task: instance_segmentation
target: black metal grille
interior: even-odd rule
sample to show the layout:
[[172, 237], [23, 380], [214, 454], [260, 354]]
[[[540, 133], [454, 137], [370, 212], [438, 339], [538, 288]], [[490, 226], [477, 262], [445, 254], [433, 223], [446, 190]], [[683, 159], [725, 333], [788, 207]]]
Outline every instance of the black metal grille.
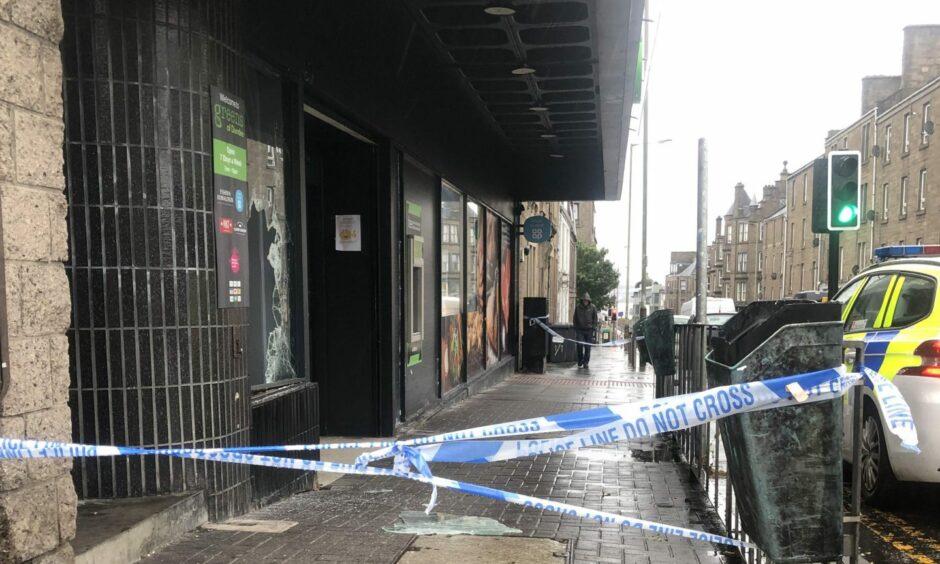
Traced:
[[[251, 445], [310, 444], [319, 443], [320, 435], [318, 405], [318, 386], [313, 383], [305, 383], [298, 386], [290, 386], [260, 394], [252, 399], [252, 416]], [[313, 488], [315, 474], [294, 470], [252, 466], [251, 473], [253, 502], [266, 503], [283, 496]], [[288, 453], [289, 457], [319, 460], [319, 451]]]
[[[67, 174], [71, 260], [67, 268], [72, 287], [73, 317], [70, 333], [71, 399], [74, 441], [85, 443], [165, 447], [221, 447], [247, 444], [249, 429], [249, 394], [244, 357], [238, 351], [246, 336], [246, 311], [216, 309], [212, 206], [209, 86], [214, 83], [236, 93], [243, 89], [244, 61], [240, 54], [238, 3], [226, 2], [154, 0], [122, 1], [65, 0], [63, 52]], [[248, 468], [163, 457], [120, 457], [76, 460], [74, 478], [80, 497], [124, 497], [205, 488], [211, 517], [220, 518], [245, 511], [249, 501]]]

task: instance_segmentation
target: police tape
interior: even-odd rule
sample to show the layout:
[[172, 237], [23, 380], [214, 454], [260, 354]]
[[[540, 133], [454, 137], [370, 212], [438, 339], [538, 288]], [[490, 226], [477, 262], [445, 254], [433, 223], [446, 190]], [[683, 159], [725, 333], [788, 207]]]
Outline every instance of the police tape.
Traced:
[[610, 347], [622, 347], [626, 342], [625, 340], [617, 340], [606, 343], [597, 343], [578, 340], [562, 336], [542, 321], [542, 319], [546, 319], [547, 315], [542, 317], [531, 317], [527, 318], [530, 325], [538, 325], [544, 330], [556, 339], [560, 339], [581, 345], [601, 348]]
[[[699, 531], [652, 522], [433, 476], [428, 462], [487, 462], [593, 446], [687, 428], [735, 414], [835, 399], [851, 387], [862, 382], [869, 386], [886, 419], [886, 428], [901, 439], [903, 447], [918, 453], [916, 428], [909, 407], [894, 384], [872, 370], [847, 374], [840, 368], [719, 387], [702, 392], [485, 426], [402, 441], [383, 441], [330, 445], [342, 448], [380, 448], [361, 457], [354, 465], [252, 454], [248, 451], [286, 452], [323, 449], [324, 445], [292, 445], [199, 449], [150, 449], [133, 447], [101, 446], [6, 438], [0, 439], [0, 458], [25, 458], [163, 455], [217, 462], [235, 463], [301, 470], [398, 477], [418, 481], [432, 486], [432, 495], [426, 511], [430, 511], [436, 502], [438, 487], [573, 516], [601, 521], [652, 532], [742, 547], [752, 546], [739, 540]], [[473, 440], [479, 437], [503, 437], [588, 429], [564, 438], [535, 441], [503, 441]], [[396, 459], [393, 469], [374, 467], [366, 463], [390, 457]], [[418, 473], [408, 471], [408, 466], [414, 467]]]
[[245, 464], [259, 466], [307, 471], [316, 471], [403, 478], [427, 484], [434, 488], [427, 512], [434, 506], [438, 487], [550, 512], [607, 523], [615, 523], [625, 527], [661, 534], [679, 536], [691, 539], [748, 548], [753, 546], [740, 540], [709, 533], [577, 506], [431, 475], [429, 469], [420, 454], [415, 452], [408, 453], [408, 462], [416, 462], [419, 472], [415, 473], [394, 469], [252, 454], [241, 452], [226, 452], [227, 449], [145, 449], [124, 447], [87, 445], [10, 439], [0, 439], [0, 458], [31, 458], [76, 457], [132, 455], [165, 455], [212, 462]]

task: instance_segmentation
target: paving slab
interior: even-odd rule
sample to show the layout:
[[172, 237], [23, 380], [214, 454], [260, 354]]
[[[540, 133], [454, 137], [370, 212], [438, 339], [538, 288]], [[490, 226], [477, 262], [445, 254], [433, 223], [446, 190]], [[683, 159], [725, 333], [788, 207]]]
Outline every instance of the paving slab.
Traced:
[[[413, 544], [414, 536], [386, 532], [382, 528], [394, 526], [403, 512], [424, 510], [431, 488], [419, 483], [388, 477], [344, 475], [324, 490], [302, 493], [252, 512], [242, 519], [295, 521], [297, 525], [282, 533], [239, 533], [199, 529], [146, 559], [147, 563], [192, 562], [398, 562]], [[435, 475], [668, 524], [724, 534], [722, 526], [685, 466], [675, 462], [668, 446], [658, 439], [626, 442], [487, 464], [432, 464]], [[565, 364], [550, 364], [545, 374], [517, 374], [502, 383], [401, 429], [400, 436], [422, 435], [649, 398], [654, 394], [654, 374], [629, 371], [622, 350], [601, 348], [593, 354], [590, 371]], [[523, 532], [514, 538], [549, 539], [566, 544], [571, 562], [663, 563], [708, 564], [727, 561], [723, 551], [712, 544], [579, 519], [441, 489], [435, 511], [455, 515], [486, 517]], [[439, 541], [471, 546], [485, 537], [453, 537]], [[460, 562], [450, 555], [443, 562]]]

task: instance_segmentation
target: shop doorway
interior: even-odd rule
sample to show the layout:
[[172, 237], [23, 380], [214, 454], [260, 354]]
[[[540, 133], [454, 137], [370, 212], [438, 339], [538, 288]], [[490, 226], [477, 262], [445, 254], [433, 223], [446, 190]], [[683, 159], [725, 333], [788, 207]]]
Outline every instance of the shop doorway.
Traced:
[[[379, 198], [378, 153], [376, 145], [370, 140], [317, 110], [307, 107], [305, 118], [305, 152], [306, 162], [310, 321], [311, 377], [320, 387], [321, 430], [323, 435], [346, 436], [374, 436], [379, 433], [378, 313], [377, 309], [378, 247], [382, 234], [378, 233], [377, 210]], [[342, 245], [337, 242], [337, 221], [343, 233]]]

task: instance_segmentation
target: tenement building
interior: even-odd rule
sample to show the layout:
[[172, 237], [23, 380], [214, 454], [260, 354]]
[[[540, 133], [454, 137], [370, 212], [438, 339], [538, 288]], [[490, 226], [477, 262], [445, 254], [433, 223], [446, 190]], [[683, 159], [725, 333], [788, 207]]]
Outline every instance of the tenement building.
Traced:
[[[940, 184], [936, 181], [940, 171], [940, 151], [935, 140], [932, 104], [940, 99], [940, 26], [910, 26], [905, 29], [901, 76], [873, 76], [862, 79], [862, 117], [844, 129], [829, 132], [824, 150], [859, 150], [861, 154], [861, 230], [841, 233], [839, 247], [839, 282], [843, 283], [872, 262], [872, 251], [880, 246], [904, 244], [940, 244]], [[788, 177], [787, 222], [790, 230], [784, 292], [788, 296], [800, 291], [826, 288], [828, 278], [828, 235], [811, 233], [813, 169], [811, 161]]]
[[[0, 209], [2, 216], [0, 342], [2, 436], [148, 448], [189, 448], [316, 443], [321, 435], [390, 436], [403, 423], [500, 380], [516, 367], [521, 202], [619, 200], [623, 180], [643, 2], [527, 1], [496, 11], [488, 0], [345, 2], [177, 0], [9, 0], [0, 2]], [[127, 499], [191, 491], [210, 519], [224, 519], [312, 484], [312, 476], [300, 472], [169, 457], [131, 456], [0, 462], [0, 561], [68, 562], [72, 557], [76, 499]]]
[[675, 252], [670, 253], [670, 270], [665, 279], [664, 298], [664, 308], [671, 309], [675, 314], [679, 312], [682, 304], [694, 297], [695, 287], [695, 275], [696, 253], [692, 251]]
[[[716, 219], [715, 236], [708, 248], [709, 264], [707, 270], [709, 296], [732, 298], [739, 308], [756, 299], [764, 299], [767, 258], [771, 255], [766, 248], [768, 219], [778, 214], [782, 206], [787, 172], [784, 168], [778, 181], [763, 187], [760, 200], [748, 195], [743, 184], [739, 183], [734, 187], [734, 202], [725, 215]], [[774, 241], [778, 241], [779, 235], [773, 233]]]

